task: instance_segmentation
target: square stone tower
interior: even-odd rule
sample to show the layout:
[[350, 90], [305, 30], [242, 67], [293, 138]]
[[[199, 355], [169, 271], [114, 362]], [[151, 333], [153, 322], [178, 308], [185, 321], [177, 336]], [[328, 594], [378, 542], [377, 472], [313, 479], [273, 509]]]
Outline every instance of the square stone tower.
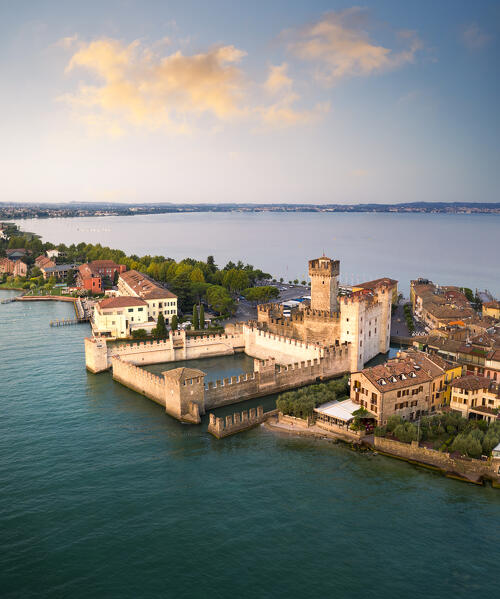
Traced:
[[325, 311], [331, 313], [338, 312], [339, 308], [338, 303], [338, 287], [339, 261], [323, 256], [323, 257], [309, 261], [309, 275], [311, 279], [311, 309]]

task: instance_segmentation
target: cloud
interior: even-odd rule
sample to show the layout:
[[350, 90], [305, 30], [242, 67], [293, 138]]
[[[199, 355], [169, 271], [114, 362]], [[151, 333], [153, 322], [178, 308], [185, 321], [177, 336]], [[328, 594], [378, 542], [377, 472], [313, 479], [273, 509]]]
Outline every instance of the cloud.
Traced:
[[67, 74], [83, 68], [97, 81], [90, 83], [80, 83], [76, 92], [63, 95], [61, 99], [68, 103], [81, 118], [96, 122], [110, 120], [113, 129], [117, 134], [126, 125], [144, 126], [153, 129], [164, 127], [183, 132], [189, 128], [188, 119], [209, 115], [225, 120], [239, 114], [243, 109], [241, 105], [245, 84], [241, 71], [236, 66], [247, 53], [231, 45], [213, 47], [206, 52], [187, 56], [178, 51], [166, 56], [158, 54], [158, 46], [144, 47], [137, 40], [128, 45], [113, 39], [104, 39], [82, 44], [72, 56], [66, 69]]
[[74, 45], [78, 40], [78, 36], [75, 32], [75, 34], [71, 36], [64, 37], [55, 42], [54, 46], [67, 49]]
[[[65, 73], [86, 72], [91, 80], [80, 81], [75, 91], [62, 95], [59, 99], [70, 106], [76, 119], [85, 125], [91, 135], [104, 135], [116, 138], [125, 134], [130, 127], [144, 128], [150, 130], [163, 129], [177, 133], [191, 132], [204, 117], [212, 120], [204, 125], [207, 131], [217, 130], [221, 123], [238, 119], [254, 121], [265, 127], [281, 127], [313, 122], [329, 111], [329, 102], [317, 103], [311, 108], [297, 109], [300, 98], [293, 88], [293, 81], [288, 72], [288, 64], [271, 65], [264, 85], [251, 84], [238, 65], [247, 53], [231, 45], [217, 46], [199, 54], [185, 55], [179, 50], [163, 56], [166, 40], [147, 46], [135, 41], [127, 45], [115, 39], [101, 39], [87, 43], [79, 42], [79, 48], [72, 54]], [[263, 90], [268, 97], [260, 99]]]
[[269, 74], [265, 84], [266, 90], [272, 94], [282, 91], [284, 89], [289, 90], [292, 86], [292, 79], [287, 75], [288, 67], [287, 63], [283, 63], [280, 65], [271, 65]]
[[473, 50], [477, 50], [481, 49], [487, 45], [491, 40], [492, 36], [483, 31], [476, 23], [472, 23], [463, 29], [461, 36], [462, 42], [468, 49]]
[[288, 127], [294, 125], [310, 123], [319, 119], [330, 110], [330, 106], [329, 102], [317, 103], [312, 109], [298, 109], [295, 105], [300, 99], [299, 95], [293, 89], [294, 82], [288, 74], [288, 63], [283, 63], [280, 65], [271, 65], [269, 69], [269, 73], [264, 85], [266, 91], [273, 96], [273, 100], [271, 104], [258, 107], [256, 111], [265, 127], [278, 128]]
[[301, 60], [315, 63], [318, 68], [316, 76], [330, 86], [342, 77], [365, 76], [398, 68], [407, 63], [414, 62], [417, 51], [423, 46], [414, 32], [408, 31], [399, 32], [398, 37], [405, 47], [398, 51], [373, 43], [367, 31], [369, 21], [365, 10], [360, 8], [351, 8], [343, 11], [326, 13], [320, 20], [297, 30], [285, 32], [284, 37], [288, 42], [288, 49]]

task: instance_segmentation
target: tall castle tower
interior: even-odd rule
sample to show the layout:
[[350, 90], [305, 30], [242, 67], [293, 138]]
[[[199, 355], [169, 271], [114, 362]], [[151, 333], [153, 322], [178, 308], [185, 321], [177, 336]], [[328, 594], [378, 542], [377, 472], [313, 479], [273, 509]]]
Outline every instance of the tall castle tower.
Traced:
[[323, 256], [323, 257], [309, 261], [309, 275], [311, 279], [311, 308], [317, 310], [325, 311], [330, 313], [339, 311], [338, 298], [338, 288], [339, 262]]

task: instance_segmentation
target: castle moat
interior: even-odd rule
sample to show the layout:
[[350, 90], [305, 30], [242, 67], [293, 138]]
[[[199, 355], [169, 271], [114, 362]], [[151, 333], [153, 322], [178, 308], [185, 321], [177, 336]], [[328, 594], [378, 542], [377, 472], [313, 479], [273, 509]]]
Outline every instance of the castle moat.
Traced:
[[[83, 340], [90, 332], [89, 325], [49, 328], [50, 319], [72, 317], [73, 305], [56, 302], [0, 305], [0, 373], [2, 384], [0, 408], [0, 513], [2, 532], [0, 543], [0, 575], [3, 597], [17, 597], [51, 596], [90, 597], [159, 596], [167, 591], [177, 597], [306, 597], [329, 597], [334, 587], [336, 597], [378, 597], [382, 587], [387, 598], [407, 596], [412, 588], [421, 596], [464, 598], [495, 595], [497, 567], [492, 557], [497, 552], [500, 509], [498, 490], [461, 483], [384, 456], [352, 451], [348, 446], [321, 440], [279, 435], [260, 427], [219, 441], [206, 432], [208, 418], [204, 415], [201, 426], [187, 426], [166, 415], [163, 408], [112, 380], [110, 373], [94, 375], [84, 369]], [[211, 378], [247, 368], [237, 355], [199, 361], [199, 366]], [[245, 409], [264, 404], [259, 398], [244, 403]], [[239, 405], [217, 409], [217, 414], [233, 413]]]

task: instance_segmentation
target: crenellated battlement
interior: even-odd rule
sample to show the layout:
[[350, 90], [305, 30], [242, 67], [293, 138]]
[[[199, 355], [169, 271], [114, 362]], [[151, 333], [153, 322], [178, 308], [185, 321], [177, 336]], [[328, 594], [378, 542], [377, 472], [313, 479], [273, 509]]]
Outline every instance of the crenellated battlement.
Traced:
[[245, 373], [238, 376], [233, 376], [229, 378], [219, 379], [209, 382], [205, 387], [206, 390], [209, 391], [219, 388], [225, 388], [232, 385], [236, 385], [256, 381], [256, 373], [255, 371], [251, 373]]
[[209, 432], [219, 439], [253, 427], [263, 422], [269, 417], [277, 414], [277, 410], [273, 410], [269, 412], [264, 412], [262, 405], [256, 408], [252, 408], [247, 411], [237, 412], [231, 415], [227, 415], [225, 418], [217, 417], [211, 412], [209, 418], [208, 432]]

